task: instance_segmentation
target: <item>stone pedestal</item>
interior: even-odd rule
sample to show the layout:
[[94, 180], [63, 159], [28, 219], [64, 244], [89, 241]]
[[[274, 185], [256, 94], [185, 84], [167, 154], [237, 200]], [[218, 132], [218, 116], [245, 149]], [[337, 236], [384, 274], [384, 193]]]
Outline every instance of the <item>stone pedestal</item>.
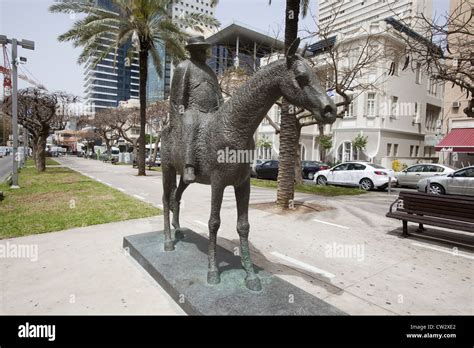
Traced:
[[204, 237], [188, 229], [183, 229], [184, 237], [177, 242], [173, 252], [165, 252], [163, 246], [163, 232], [154, 232], [124, 237], [123, 247], [128, 249], [130, 254], [170, 295], [187, 314], [194, 315], [342, 315], [346, 314], [333, 306], [311, 295], [297, 287], [261, 269], [256, 269], [261, 280], [263, 289], [259, 292], [252, 292], [245, 287], [244, 280], [246, 275], [240, 264], [240, 257], [218, 246], [217, 253], [221, 275], [221, 284], [213, 285], [207, 284], [207, 270], [208, 260], [207, 256], [208, 240]]

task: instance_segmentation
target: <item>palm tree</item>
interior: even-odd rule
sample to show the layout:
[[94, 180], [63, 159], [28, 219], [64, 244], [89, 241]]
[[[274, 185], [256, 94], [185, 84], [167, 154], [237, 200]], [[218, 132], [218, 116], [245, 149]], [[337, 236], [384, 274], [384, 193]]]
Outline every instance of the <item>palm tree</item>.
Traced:
[[[87, 62], [91, 57], [93, 67], [109, 54], [113, 53], [115, 62], [117, 50], [128, 42], [132, 42], [132, 47], [127, 52], [127, 57], [133, 57], [133, 53], [138, 53], [139, 71], [140, 125], [138, 167], [138, 175], [145, 175], [145, 138], [146, 116], [146, 90], [148, 70], [148, 58], [150, 54], [158, 75], [162, 76], [162, 63], [158, 49], [160, 45], [164, 47], [166, 51], [174, 61], [182, 60], [185, 56], [184, 44], [190, 35], [180, 29], [180, 25], [191, 30], [203, 32], [202, 25], [218, 26], [219, 22], [214, 18], [204, 14], [189, 14], [172, 19], [170, 10], [174, 0], [111, 0], [114, 10], [112, 11], [84, 2], [63, 2], [54, 4], [49, 8], [52, 13], [85, 14], [85, 17], [76, 21], [70, 30], [58, 37], [58, 41], [72, 41], [75, 47], [82, 46], [83, 50], [78, 59], [78, 63], [82, 64]], [[106, 36], [110, 37], [112, 33], [114, 41], [103, 40]]]
[[[278, 186], [277, 195], [277, 205], [285, 209], [289, 208], [290, 201], [294, 199], [295, 175], [295, 167], [296, 147], [299, 141], [297, 125], [295, 118], [296, 109], [283, 99], [281, 109], [280, 137], [279, 158]], [[300, 11], [303, 17], [306, 16], [309, 4], [309, 0], [286, 0], [285, 25], [285, 49], [286, 51], [298, 36], [298, 26]]]

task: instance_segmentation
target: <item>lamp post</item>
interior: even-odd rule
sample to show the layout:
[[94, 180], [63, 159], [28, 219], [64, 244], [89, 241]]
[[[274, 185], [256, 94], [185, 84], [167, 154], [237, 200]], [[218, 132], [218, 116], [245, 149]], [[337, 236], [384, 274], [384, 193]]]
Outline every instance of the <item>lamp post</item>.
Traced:
[[24, 39], [20, 41], [14, 38], [9, 39], [4, 35], [0, 35], [0, 44], [6, 45], [6, 44], [10, 43], [12, 47], [11, 53], [12, 57], [12, 122], [13, 144], [12, 161], [13, 159], [12, 178], [12, 184], [11, 188], [19, 188], [18, 181], [18, 128], [18, 98], [17, 91], [18, 87], [17, 74], [17, 65], [27, 60], [17, 57], [17, 47], [18, 45], [26, 49], [34, 50], [34, 41], [26, 40]]

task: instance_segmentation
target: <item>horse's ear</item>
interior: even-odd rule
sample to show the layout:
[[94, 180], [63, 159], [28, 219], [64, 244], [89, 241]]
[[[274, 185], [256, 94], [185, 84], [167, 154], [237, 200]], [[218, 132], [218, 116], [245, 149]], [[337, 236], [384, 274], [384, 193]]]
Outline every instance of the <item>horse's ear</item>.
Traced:
[[300, 38], [296, 38], [290, 46], [286, 54], [287, 62], [290, 62], [292, 58], [294, 58], [296, 52], [299, 46], [300, 42]]

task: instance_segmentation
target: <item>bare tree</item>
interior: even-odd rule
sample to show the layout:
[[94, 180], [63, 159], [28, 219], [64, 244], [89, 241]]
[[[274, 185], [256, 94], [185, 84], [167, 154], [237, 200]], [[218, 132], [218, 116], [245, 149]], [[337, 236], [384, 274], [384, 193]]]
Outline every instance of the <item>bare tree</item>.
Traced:
[[152, 104], [147, 107], [147, 113], [149, 120], [150, 129], [152, 129], [157, 135], [155, 141], [153, 154], [151, 159], [151, 163], [155, 163], [157, 157], [158, 151], [158, 147], [161, 140], [161, 134], [164, 127], [168, 121], [169, 115], [169, 101], [164, 100], [162, 101], [158, 101]]
[[111, 149], [114, 143], [118, 140], [120, 136], [118, 132], [115, 127], [114, 127], [117, 121], [115, 113], [115, 109], [106, 109], [100, 111], [95, 114], [93, 118], [87, 117], [81, 117], [78, 122], [78, 127], [82, 128], [85, 126], [92, 127], [94, 131], [100, 138], [104, 140], [107, 149], [107, 153], [110, 157], [111, 153]]
[[[436, 80], [448, 84], [452, 87], [458, 86], [461, 92], [465, 92], [468, 100], [468, 107], [463, 110], [468, 117], [474, 117], [474, 74], [474, 8], [471, 0], [458, 0], [451, 12], [430, 19], [423, 13], [417, 16], [410, 22], [396, 17], [397, 21], [392, 21], [392, 25], [397, 29], [398, 36], [407, 45], [407, 52], [405, 64], [406, 69], [410, 64], [412, 69], [420, 69]], [[416, 27], [416, 31], [411, 29]]]
[[[18, 90], [18, 121], [22, 126], [26, 128], [31, 136], [31, 141], [36, 167], [39, 173], [45, 171], [46, 167], [46, 143], [48, 136], [55, 131], [64, 129], [71, 116], [68, 105], [78, 101], [78, 97], [65, 92], [50, 92], [36, 87]], [[11, 96], [4, 100], [3, 110], [7, 115], [11, 116], [12, 97]]]

